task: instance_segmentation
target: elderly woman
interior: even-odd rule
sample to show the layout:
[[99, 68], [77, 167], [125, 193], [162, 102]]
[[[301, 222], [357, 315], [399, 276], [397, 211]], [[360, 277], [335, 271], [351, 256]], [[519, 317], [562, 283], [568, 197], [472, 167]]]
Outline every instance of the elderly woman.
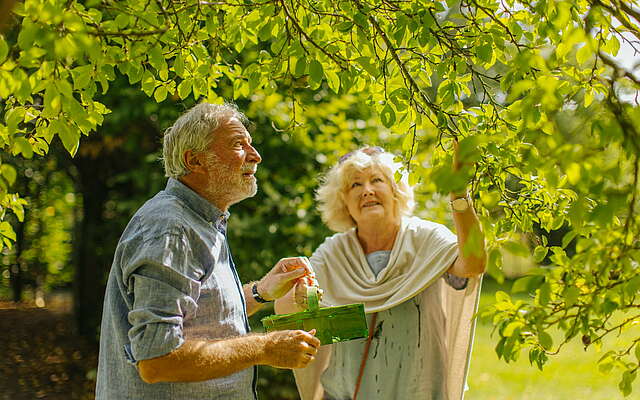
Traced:
[[[481, 276], [485, 268], [484, 242], [476, 215], [467, 194], [452, 194], [450, 202], [457, 235], [442, 225], [411, 216], [414, 202], [413, 191], [404, 178], [398, 182], [393, 177], [400, 165], [394, 161], [394, 156], [377, 147], [367, 147], [345, 155], [327, 174], [316, 194], [323, 220], [336, 234], [326, 239], [310, 258], [320, 286], [324, 289], [323, 305], [364, 303], [370, 329], [369, 338], [324, 346], [307, 369], [295, 371], [296, 381], [303, 400], [330, 399], [397, 399], [458, 400], [463, 397], [474, 326], [473, 315], [477, 307]], [[275, 304], [278, 313], [300, 311], [301, 307], [293, 301], [293, 291]]]

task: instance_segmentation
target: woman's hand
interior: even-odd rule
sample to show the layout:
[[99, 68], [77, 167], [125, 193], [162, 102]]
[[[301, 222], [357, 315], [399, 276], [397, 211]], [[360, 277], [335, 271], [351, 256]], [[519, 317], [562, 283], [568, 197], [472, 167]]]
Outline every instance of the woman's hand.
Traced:
[[303, 280], [309, 284], [315, 281], [315, 275], [311, 265], [306, 257], [291, 257], [281, 259], [257, 284], [258, 293], [266, 300], [274, 300], [279, 298], [286, 294], [289, 290], [301, 280]]
[[[308, 300], [307, 296], [308, 288], [312, 286], [318, 286], [318, 284], [314, 277], [304, 277], [299, 279], [295, 286], [294, 293], [294, 300], [296, 304], [299, 308], [303, 310], [308, 308]], [[323, 290], [318, 288], [317, 295], [319, 300], [322, 298]]]

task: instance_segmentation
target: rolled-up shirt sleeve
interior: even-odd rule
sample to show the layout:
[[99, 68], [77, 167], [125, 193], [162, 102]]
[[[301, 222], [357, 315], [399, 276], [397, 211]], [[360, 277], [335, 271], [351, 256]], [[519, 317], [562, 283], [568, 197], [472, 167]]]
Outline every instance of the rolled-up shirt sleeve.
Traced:
[[128, 332], [129, 344], [124, 347], [129, 361], [136, 363], [142, 360], [159, 357], [167, 354], [181, 346], [185, 340], [183, 336], [183, 324], [186, 319], [195, 317], [200, 290], [199, 271], [197, 267], [190, 265], [189, 249], [184, 237], [177, 235], [166, 235], [165, 237], [147, 241], [139, 248], [125, 272], [123, 281], [127, 283], [127, 290], [134, 301], [127, 317], [131, 327]]

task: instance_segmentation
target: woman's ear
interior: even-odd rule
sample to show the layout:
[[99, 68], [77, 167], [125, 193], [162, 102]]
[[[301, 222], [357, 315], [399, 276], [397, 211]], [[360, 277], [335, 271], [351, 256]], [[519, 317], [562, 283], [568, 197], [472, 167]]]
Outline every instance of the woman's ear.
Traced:
[[191, 150], [187, 150], [184, 154], [184, 161], [187, 168], [191, 173], [199, 173], [204, 170], [203, 153], [201, 152], [195, 152]]

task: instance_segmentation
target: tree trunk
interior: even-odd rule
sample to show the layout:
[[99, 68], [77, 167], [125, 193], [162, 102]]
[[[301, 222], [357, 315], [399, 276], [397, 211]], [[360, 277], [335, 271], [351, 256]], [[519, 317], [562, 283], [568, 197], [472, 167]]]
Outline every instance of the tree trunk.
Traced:
[[82, 194], [82, 209], [81, 216], [76, 221], [76, 247], [75, 251], [76, 263], [74, 282], [74, 307], [76, 322], [76, 326], [78, 333], [90, 339], [97, 339], [96, 333], [100, 322], [104, 290], [104, 279], [108, 266], [111, 254], [105, 254], [105, 241], [110, 243], [103, 216], [103, 206], [107, 198], [108, 191], [100, 174], [96, 173], [96, 160], [89, 162], [78, 160], [79, 188], [78, 192]]
[[10, 268], [10, 278], [12, 293], [12, 297], [14, 302], [18, 303], [22, 301], [23, 286], [23, 276], [21, 266], [21, 258], [24, 242], [24, 237], [27, 214], [25, 210], [25, 216], [23, 222], [17, 222], [15, 231], [16, 235], [15, 250], [15, 263]]

